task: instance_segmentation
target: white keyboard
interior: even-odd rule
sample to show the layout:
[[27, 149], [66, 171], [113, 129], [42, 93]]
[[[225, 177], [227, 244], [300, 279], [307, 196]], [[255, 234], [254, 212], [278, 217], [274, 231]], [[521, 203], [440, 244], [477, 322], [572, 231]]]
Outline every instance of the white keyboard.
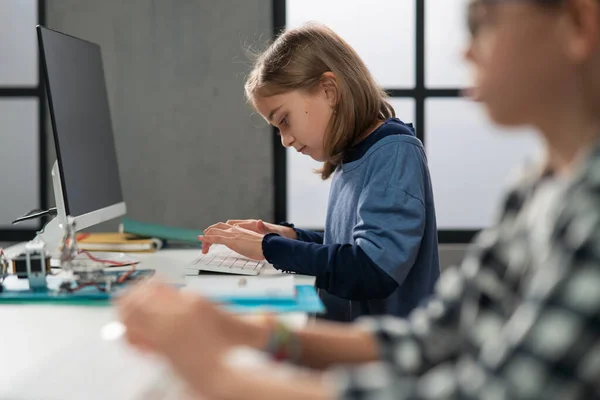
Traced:
[[216, 253], [203, 255], [202, 255], [194, 261], [192, 266], [187, 269], [192, 271], [204, 271], [244, 275], [258, 275], [263, 266], [266, 264], [266, 261], [257, 261], [249, 259], [229, 250]]

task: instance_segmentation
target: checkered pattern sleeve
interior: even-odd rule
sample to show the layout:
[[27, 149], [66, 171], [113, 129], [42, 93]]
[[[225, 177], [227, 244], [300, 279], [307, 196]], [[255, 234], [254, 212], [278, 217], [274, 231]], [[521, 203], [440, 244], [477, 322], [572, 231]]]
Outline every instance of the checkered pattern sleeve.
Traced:
[[552, 255], [548, 264], [536, 266], [535, 271], [524, 284], [522, 301], [497, 335], [486, 342], [481, 349], [477, 365], [482, 381], [477, 384], [470, 383], [461, 387], [465, 397], [488, 397], [495, 393], [502, 393], [505, 399], [585, 399], [600, 398], [600, 195], [576, 187], [572, 200], [565, 206], [554, 230]]
[[381, 362], [355, 368], [341, 368], [331, 371], [330, 377], [333, 378], [340, 391], [340, 397], [347, 399], [392, 399], [411, 398], [419, 382], [417, 377], [424, 375], [433, 368], [446, 362], [456, 359], [462, 346], [459, 326], [461, 299], [464, 287], [463, 274], [459, 268], [451, 268], [441, 276], [436, 289], [436, 297], [429, 301], [426, 307], [419, 308], [412, 313], [408, 320], [391, 317], [365, 318], [361, 319], [361, 326], [370, 331], [377, 337], [380, 345]]
[[[425, 309], [417, 310], [408, 321], [385, 318], [370, 322], [372, 330], [381, 343], [382, 355], [380, 362], [364, 366], [338, 369], [330, 372], [342, 399], [585, 399], [600, 398], [600, 189], [600, 175], [596, 186], [576, 185], [568, 196], [553, 229], [551, 257], [548, 264], [532, 266], [531, 271], [521, 279], [518, 291], [502, 286], [503, 280], [493, 280], [492, 267], [507, 259], [511, 246], [491, 245], [492, 251], [482, 252], [478, 267], [468, 273], [468, 266], [442, 275], [436, 299]], [[468, 327], [464, 327], [465, 313], [472, 315], [473, 331], [487, 322], [492, 329], [482, 330], [486, 336], [479, 342], [473, 341]], [[497, 304], [514, 304], [512, 311], [501, 318], [494, 303], [494, 293], [499, 294]]]

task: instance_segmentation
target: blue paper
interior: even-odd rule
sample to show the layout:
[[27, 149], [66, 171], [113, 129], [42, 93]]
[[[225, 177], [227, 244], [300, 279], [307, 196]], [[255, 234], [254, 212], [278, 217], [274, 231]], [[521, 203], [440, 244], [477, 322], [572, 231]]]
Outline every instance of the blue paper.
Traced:
[[225, 306], [229, 310], [238, 313], [255, 313], [260, 311], [278, 313], [294, 312], [321, 313], [325, 311], [324, 307], [314, 287], [309, 285], [301, 285], [296, 286], [297, 294], [295, 299], [289, 300], [272, 299], [270, 300], [264, 299], [260, 300], [250, 299], [233, 299]]

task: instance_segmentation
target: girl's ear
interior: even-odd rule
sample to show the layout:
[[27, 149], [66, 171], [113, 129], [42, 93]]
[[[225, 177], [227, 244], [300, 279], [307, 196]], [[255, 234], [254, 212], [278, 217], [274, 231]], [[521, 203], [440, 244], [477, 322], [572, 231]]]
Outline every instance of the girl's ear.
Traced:
[[326, 72], [321, 76], [320, 85], [321, 89], [325, 95], [330, 106], [333, 108], [337, 105], [339, 97], [338, 84], [336, 76], [333, 72]]

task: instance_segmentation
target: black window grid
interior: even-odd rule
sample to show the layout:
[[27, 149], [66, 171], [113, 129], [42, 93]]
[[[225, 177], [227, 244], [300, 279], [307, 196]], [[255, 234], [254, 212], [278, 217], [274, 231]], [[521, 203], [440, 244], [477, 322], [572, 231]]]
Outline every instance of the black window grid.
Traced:
[[[39, 143], [39, 147], [31, 151], [38, 155], [39, 163], [39, 206], [42, 210], [47, 208], [47, 203], [46, 199], [48, 174], [47, 169], [46, 142], [46, 122], [47, 114], [41, 60], [38, 59], [38, 83], [36, 87], [18, 86], [10, 87], [4, 86], [0, 86], [0, 99], [38, 99], [38, 105], [39, 127], [38, 129]], [[13, 227], [0, 226], [0, 242], [17, 242], [31, 240], [47, 220], [41, 219], [37, 227], [24, 229], [17, 226]], [[44, 25], [46, 20], [46, 7], [45, 0], [37, 0], [37, 16], [38, 24]], [[31, 30], [35, 35], [35, 26], [31, 26]], [[3, 195], [10, 196], [10, 193], [1, 193]], [[21, 210], [25, 213], [31, 210]], [[8, 134], [16, 134], [12, 132]]]
[[[426, 22], [425, 11], [425, 0], [416, 0], [416, 72], [415, 87], [411, 89], [392, 88], [388, 87], [384, 88], [391, 98], [404, 98], [415, 99], [415, 121], [417, 137], [425, 144], [427, 128], [426, 124], [425, 105], [426, 100], [432, 98], [461, 98], [461, 88], [453, 88], [437, 89], [427, 88], [425, 82], [426, 57], [425, 46], [425, 26]], [[282, 146], [274, 128], [273, 133], [273, 145], [272, 149], [273, 155], [274, 197], [274, 217], [277, 222], [286, 221], [288, 212], [287, 201], [287, 176], [286, 149]], [[440, 243], [469, 243], [479, 231], [470, 229], [438, 229], [438, 238]], [[272, 0], [273, 14], [273, 35], [276, 36], [284, 30], [286, 25], [286, 0]]]

